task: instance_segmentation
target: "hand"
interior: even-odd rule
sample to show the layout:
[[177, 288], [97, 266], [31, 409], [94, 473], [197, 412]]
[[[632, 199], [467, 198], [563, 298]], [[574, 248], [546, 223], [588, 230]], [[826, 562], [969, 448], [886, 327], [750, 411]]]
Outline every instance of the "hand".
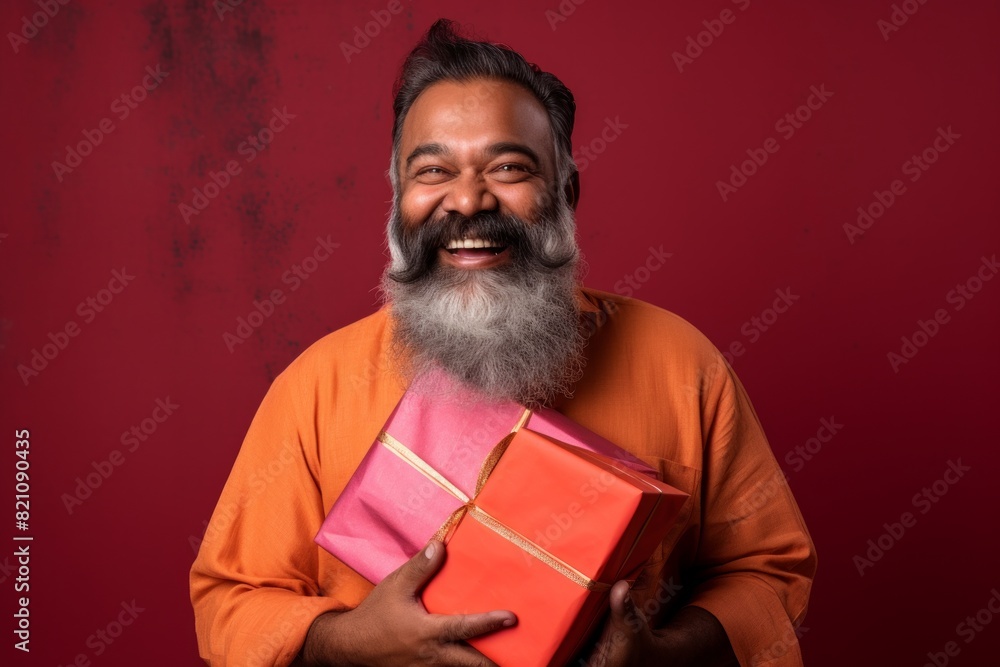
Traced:
[[723, 625], [710, 612], [696, 606], [685, 606], [674, 613], [665, 626], [656, 630], [652, 629], [643, 613], [635, 605], [630, 594], [628, 581], [619, 581], [612, 588], [610, 594], [611, 612], [601, 635], [587, 660], [583, 663], [584, 667], [635, 667], [656, 664], [668, 664], [672, 667], [740, 667]]
[[658, 657], [656, 649], [657, 640], [644, 615], [635, 605], [630, 594], [628, 581], [619, 581], [610, 590], [610, 601], [611, 611], [602, 633], [590, 655], [584, 663], [585, 667], [637, 667], [652, 664]]
[[458, 615], [428, 614], [419, 598], [420, 591], [445, 562], [445, 548], [441, 542], [431, 541], [426, 548], [380, 582], [355, 609], [343, 612], [332, 612], [319, 616], [309, 629], [300, 657], [303, 665], [377, 665], [381, 666], [425, 664], [446, 667], [496, 667], [494, 663], [462, 641], [513, 625], [517, 619], [511, 611], [494, 611], [480, 614]]

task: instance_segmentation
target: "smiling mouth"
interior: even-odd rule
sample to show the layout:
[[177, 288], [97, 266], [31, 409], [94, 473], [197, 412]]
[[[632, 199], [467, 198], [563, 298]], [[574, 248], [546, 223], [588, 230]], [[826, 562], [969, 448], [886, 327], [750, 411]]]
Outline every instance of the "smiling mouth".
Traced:
[[456, 239], [447, 243], [444, 248], [450, 255], [461, 257], [485, 257], [498, 255], [505, 250], [507, 247], [488, 239], [474, 238], [467, 238], [465, 239]]
[[505, 262], [509, 257], [508, 247], [492, 240], [475, 237], [471, 238], [454, 239], [448, 242], [441, 248], [442, 256], [452, 265], [464, 268], [489, 268]]

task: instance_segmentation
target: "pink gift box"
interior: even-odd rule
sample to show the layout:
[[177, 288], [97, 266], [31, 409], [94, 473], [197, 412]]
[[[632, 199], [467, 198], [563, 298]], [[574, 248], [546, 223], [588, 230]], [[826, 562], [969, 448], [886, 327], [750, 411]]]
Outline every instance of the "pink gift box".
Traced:
[[[417, 553], [448, 521], [452, 514], [475, 495], [482, 465], [496, 445], [517, 428], [525, 427], [554, 439], [615, 459], [637, 472], [658, 478], [657, 473], [641, 460], [551, 409], [529, 411], [514, 402], [489, 402], [468, 393], [459, 398], [447, 393], [440, 378], [412, 386], [404, 395], [324, 521], [314, 541], [375, 585]], [[435, 481], [417, 469], [424, 466], [437, 472]]]

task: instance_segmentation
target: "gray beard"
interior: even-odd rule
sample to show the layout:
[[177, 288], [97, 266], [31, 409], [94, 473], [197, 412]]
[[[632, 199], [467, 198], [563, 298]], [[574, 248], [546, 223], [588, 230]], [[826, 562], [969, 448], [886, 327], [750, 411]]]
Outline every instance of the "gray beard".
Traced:
[[571, 395], [572, 387], [583, 373], [585, 336], [582, 331], [577, 296], [579, 252], [575, 241], [573, 211], [564, 201], [555, 205], [549, 221], [532, 231], [537, 245], [548, 255], [562, 253], [571, 260], [553, 269], [544, 265], [525, 248], [518, 260], [492, 269], [463, 270], [436, 262], [418, 279], [406, 283], [393, 278], [393, 272], [413, 259], [404, 257], [399, 210], [394, 204], [389, 226], [389, 244], [393, 259], [382, 278], [382, 288], [394, 319], [391, 353], [398, 369], [411, 380], [443, 370], [489, 400], [511, 400], [532, 407], [550, 404], [558, 395]]

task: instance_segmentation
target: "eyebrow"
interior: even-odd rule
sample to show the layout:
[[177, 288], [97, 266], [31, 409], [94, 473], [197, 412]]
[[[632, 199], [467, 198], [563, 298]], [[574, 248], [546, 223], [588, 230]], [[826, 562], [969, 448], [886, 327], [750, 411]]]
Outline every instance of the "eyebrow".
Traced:
[[[521, 154], [531, 160], [536, 167], [541, 166], [541, 161], [537, 153], [528, 146], [514, 142], [497, 142], [487, 147], [485, 153], [487, 157], [492, 158], [509, 153]], [[410, 167], [413, 161], [423, 156], [446, 156], [452, 153], [445, 145], [438, 143], [428, 143], [419, 145], [406, 158], [406, 168]]]

